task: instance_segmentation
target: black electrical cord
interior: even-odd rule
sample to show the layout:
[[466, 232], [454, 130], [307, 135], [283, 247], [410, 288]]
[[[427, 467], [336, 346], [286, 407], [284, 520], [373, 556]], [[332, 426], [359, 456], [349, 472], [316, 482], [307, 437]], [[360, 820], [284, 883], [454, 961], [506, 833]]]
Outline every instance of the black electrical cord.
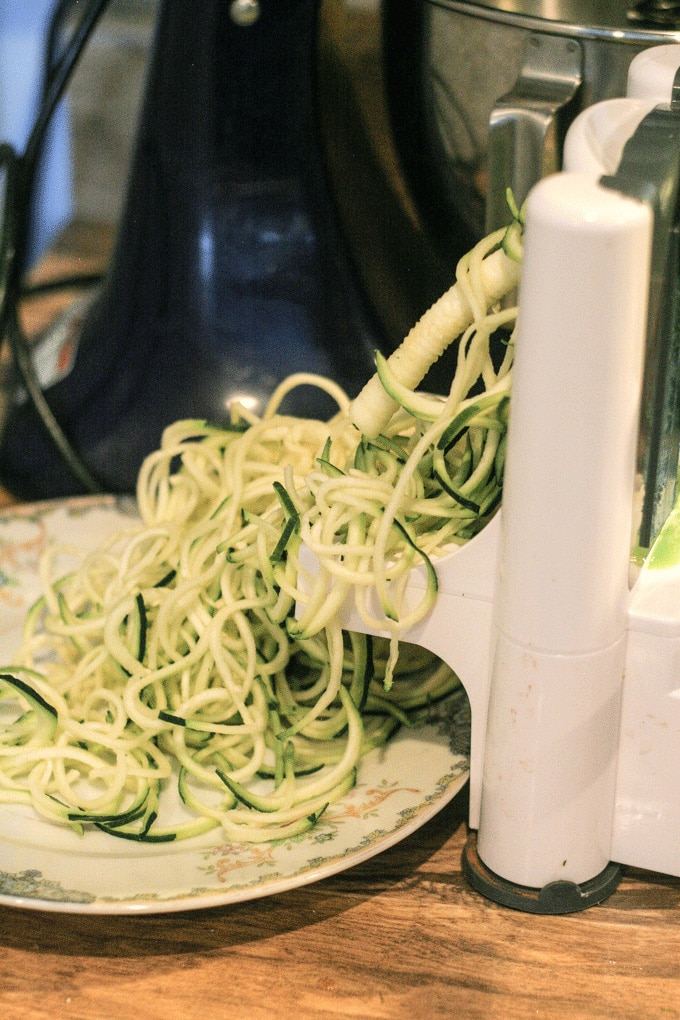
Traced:
[[6, 304], [9, 287], [9, 277], [14, 258], [15, 210], [16, 203], [15, 196], [18, 157], [13, 147], [7, 143], [2, 142], [0, 146], [0, 168], [3, 177], [2, 190], [2, 207], [0, 211], [2, 227], [0, 234], [0, 312], [4, 310]]
[[62, 440], [63, 434], [42, 393], [31, 358], [30, 349], [21, 331], [18, 321], [17, 303], [7, 299], [10, 292], [10, 279], [15, 257], [15, 241], [17, 226], [15, 187], [17, 183], [19, 159], [12, 147], [4, 143], [0, 147], [0, 164], [4, 169], [3, 233], [0, 242], [0, 291], [2, 295], [2, 335], [8, 339], [14, 359], [32, 401], [61, 454], [83, 484], [97, 484], [83, 472], [79, 463], [73, 461], [69, 444]]
[[[4, 174], [2, 233], [0, 237], [0, 338], [7, 340], [14, 363], [42, 423], [58, 452], [75, 477], [87, 492], [102, 492], [102, 487], [70, 442], [50, 408], [40, 385], [31, 354], [30, 344], [21, 327], [18, 314], [19, 302], [28, 289], [23, 284], [35, 181], [44, 142], [52, 117], [91, 34], [110, 0], [59, 0], [53, 12], [48, 32], [42, 99], [24, 151], [20, 156], [9, 144], [0, 144], [0, 169]], [[65, 44], [59, 48], [65, 25], [77, 13]]]
[[56, 69], [60, 61], [60, 50], [63, 56], [63, 37], [66, 30], [66, 26], [75, 9], [74, 0], [57, 0], [53, 9], [49, 22], [45, 45], [42, 90], [43, 96], [46, 95]]
[[17, 263], [18, 271], [23, 272], [25, 247], [28, 239], [28, 231], [34, 182], [47, 131], [50, 125], [54, 112], [60, 101], [87, 42], [110, 0], [89, 0], [84, 4], [79, 0], [68, 0], [67, 4], [59, 3], [52, 17], [49, 36], [56, 35], [58, 30], [63, 24], [69, 9], [80, 14], [60, 55], [56, 56], [54, 42], [46, 58], [50, 62], [45, 70], [43, 96], [20, 163], [20, 191], [18, 198], [22, 232], [20, 240], [22, 247], [18, 254]]
[[79, 272], [71, 274], [66, 274], [43, 280], [39, 280], [22, 285], [21, 294], [23, 298], [39, 297], [56, 291], [88, 288], [100, 283], [103, 277], [102, 272]]

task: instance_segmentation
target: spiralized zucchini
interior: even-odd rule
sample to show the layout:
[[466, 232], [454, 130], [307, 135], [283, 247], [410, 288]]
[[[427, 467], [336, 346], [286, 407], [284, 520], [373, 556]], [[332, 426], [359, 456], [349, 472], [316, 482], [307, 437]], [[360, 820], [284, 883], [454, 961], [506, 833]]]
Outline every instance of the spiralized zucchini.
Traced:
[[[386, 362], [379, 366], [381, 384], [401, 404], [371, 440], [356, 430], [346, 395], [331, 381], [305, 375], [290, 377], [275, 392], [262, 419], [235, 406], [229, 428], [185, 420], [166, 428], [160, 449], [145, 459], [136, 490], [141, 521], [106, 541], [67, 576], [58, 576], [59, 546], [51, 549], [41, 565], [43, 595], [26, 617], [22, 644], [12, 663], [0, 670], [0, 695], [5, 705], [0, 733], [0, 802], [31, 805], [43, 818], [81, 830], [89, 824], [123, 838], [151, 841], [183, 839], [219, 826], [234, 841], [260, 841], [292, 836], [312, 826], [326, 807], [352, 788], [361, 756], [384, 741], [415, 712], [445, 696], [459, 684], [450, 669], [423, 650], [399, 641], [408, 628], [430, 610], [436, 596], [435, 557], [483, 528], [500, 501], [515, 311], [496, 308], [485, 289], [482, 255], [473, 252], [457, 273], [471, 322], [458, 341], [457, 367], [450, 393], [441, 400], [405, 390]], [[297, 385], [320, 385], [337, 400], [339, 411], [328, 423], [280, 415], [282, 398]], [[387, 640], [342, 631], [337, 610], [350, 595], [367, 627], [383, 630]], [[420, 604], [404, 613], [403, 592], [411, 567], [424, 562], [431, 582]], [[183, 817], [166, 817], [164, 805], [171, 784], [183, 806]], [[300, 566], [302, 545], [314, 552], [319, 570], [310, 574]], [[489, 339], [501, 327], [506, 333], [501, 357], [493, 358]], [[383, 615], [369, 612], [368, 595], [376, 590]], [[507, 278], [503, 294], [517, 283], [514, 271]]]

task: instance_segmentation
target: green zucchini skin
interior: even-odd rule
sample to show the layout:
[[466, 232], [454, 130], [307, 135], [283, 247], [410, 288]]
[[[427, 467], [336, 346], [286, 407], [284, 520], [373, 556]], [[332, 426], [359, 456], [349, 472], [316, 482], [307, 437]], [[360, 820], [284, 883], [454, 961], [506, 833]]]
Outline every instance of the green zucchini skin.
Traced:
[[[420, 393], [397, 359], [375, 356], [381, 408], [363, 432], [356, 432], [350, 399], [337, 394], [340, 415], [326, 423], [279, 418], [275, 408], [258, 420], [243, 407], [228, 429], [197, 420], [174, 423], [140, 472], [138, 498], [144, 526], [121, 552], [128, 574], [105, 549], [86, 569], [46, 583], [45, 593], [26, 614], [24, 648], [40, 635], [56, 658], [62, 651], [71, 673], [64, 678], [63, 663], [43, 675], [24, 666], [0, 670], [0, 697], [27, 709], [9, 726], [19, 762], [24, 746], [67, 749], [38, 797], [31, 799], [26, 770], [10, 794], [77, 832], [91, 825], [117, 838], [154, 844], [190, 839], [221, 826], [227, 839], [264, 841], [300, 835], [354, 785], [362, 756], [385, 743], [399, 727], [416, 725], [423, 711], [460, 687], [453, 672], [403, 645], [403, 636], [432, 609], [438, 593], [436, 556], [480, 531], [501, 501], [513, 349], [512, 333], [499, 365], [489, 356], [491, 330], [510, 330], [515, 310], [495, 307], [518, 281], [523, 223], [519, 212], [504, 235], [489, 240], [480, 265], [464, 270], [484, 284], [487, 313], [477, 315], [473, 289], [458, 284], [453, 300], [458, 320], [474, 320], [459, 338], [459, 367], [447, 398]], [[353, 594], [369, 630], [388, 634], [386, 639], [339, 631], [338, 609]], [[435, 337], [410, 336], [407, 350], [424, 343], [416, 361], [430, 361], [454, 327], [446, 320]], [[425, 571], [425, 592], [415, 610], [403, 595], [407, 572], [418, 565]], [[164, 823], [165, 788], [174, 783], [188, 819], [172, 826]], [[319, 552], [321, 582], [303, 590], [301, 547]], [[82, 714], [68, 691], [81, 679], [81, 667], [96, 696]], [[377, 593], [379, 623], [373, 626], [357, 595], [362, 584]], [[86, 800], [88, 774], [105, 793]], [[336, 394], [332, 382], [311, 379]], [[33, 663], [33, 648], [17, 661]], [[310, 384], [303, 373], [294, 384]]]

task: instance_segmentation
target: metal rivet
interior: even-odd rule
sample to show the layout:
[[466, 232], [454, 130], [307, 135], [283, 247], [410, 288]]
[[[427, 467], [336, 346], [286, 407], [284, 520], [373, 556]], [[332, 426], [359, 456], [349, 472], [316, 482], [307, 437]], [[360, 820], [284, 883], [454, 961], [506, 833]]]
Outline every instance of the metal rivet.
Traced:
[[255, 23], [258, 19], [261, 12], [259, 0], [233, 0], [230, 9], [230, 15], [233, 22], [240, 26], [249, 26]]

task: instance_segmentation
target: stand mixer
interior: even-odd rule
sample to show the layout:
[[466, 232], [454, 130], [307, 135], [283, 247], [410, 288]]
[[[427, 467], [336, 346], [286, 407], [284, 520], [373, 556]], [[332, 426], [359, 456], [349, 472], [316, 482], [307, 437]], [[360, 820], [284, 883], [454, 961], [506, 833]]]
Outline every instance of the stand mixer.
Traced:
[[[32, 499], [82, 492], [83, 477], [105, 491], [133, 491], [141, 459], [158, 446], [163, 427], [183, 416], [226, 420], [231, 400], [246, 399], [256, 412], [285, 374], [310, 369], [332, 376], [353, 395], [373, 372], [373, 350], [390, 351], [451, 281], [457, 260], [505, 210], [505, 186], [511, 185], [519, 202], [539, 176], [559, 168], [564, 131], [580, 109], [624, 93], [628, 64], [640, 50], [680, 39], [673, 7], [664, 0], [646, 0], [644, 19], [631, 18], [623, 0], [502, 0], [291, 0], [283, 6], [267, 0], [158, 0], [156, 29], [124, 205], [112, 258], [101, 288], [15, 362], [20, 367], [32, 360], [49, 408], [84, 471], [77, 473], [57, 450], [45, 417], [24, 394], [32, 388], [24, 377], [16, 379], [0, 440], [0, 482], [20, 497]], [[62, 0], [54, 6], [61, 19], [97, 17], [107, 0]], [[19, 298], [28, 224], [20, 222], [9, 249], [14, 249], [10, 291]], [[333, 408], [302, 387], [286, 410], [324, 418]], [[436, 393], [447, 387], [454, 363], [443, 356], [426, 382]]]

